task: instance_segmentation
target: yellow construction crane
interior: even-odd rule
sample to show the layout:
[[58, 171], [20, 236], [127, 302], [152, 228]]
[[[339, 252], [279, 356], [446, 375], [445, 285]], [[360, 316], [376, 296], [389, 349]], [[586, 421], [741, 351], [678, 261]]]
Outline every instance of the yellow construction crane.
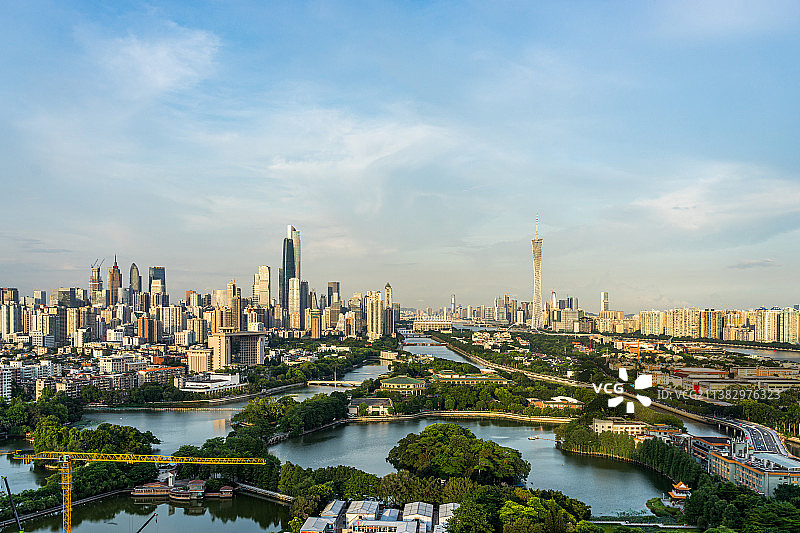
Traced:
[[62, 499], [62, 533], [70, 533], [72, 518], [72, 465], [74, 461], [94, 461], [132, 463], [184, 464], [225, 465], [252, 465], [267, 464], [266, 459], [254, 458], [242, 458], [220, 457], [213, 458], [201, 457], [181, 457], [162, 455], [116, 454], [77, 452], [41, 452], [33, 454], [23, 455], [15, 458], [22, 460], [24, 464], [29, 464], [35, 460], [58, 460], [61, 477]]

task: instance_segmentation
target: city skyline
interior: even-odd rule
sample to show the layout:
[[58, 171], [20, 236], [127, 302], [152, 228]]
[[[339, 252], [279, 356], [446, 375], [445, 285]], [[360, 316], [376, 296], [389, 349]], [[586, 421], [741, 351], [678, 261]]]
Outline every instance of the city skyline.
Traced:
[[798, 81], [792, 69], [800, 43], [800, 6], [790, 2], [599, 4], [470, 5], [238, 3], [209, 17], [212, 4], [68, 6], [49, 1], [3, 5], [0, 22], [4, 47], [0, 133], [1, 167], [6, 203], [0, 217], [0, 280], [28, 294], [61, 286], [85, 286], [87, 266], [96, 258], [119, 256], [125, 287], [127, 265], [164, 265], [170, 271], [169, 293], [214, 289], [229, 279], [249, 280], [259, 265], [271, 266], [275, 290], [285, 221], [303, 230], [303, 276], [320, 295], [329, 279], [341, 280], [345, 296], [353, 288], [382, 286], [390, 278], [404, 306], [445, 306], [454, 292], [461, 302], [486, 302], [509, 291], [524, 300], [532, 293], [529, 248], [538, 211], [547, 248], [542, 265], [542, 288], [595, 303], [599, 291], [610, 291], [613, 308], [628, 310], [684, 306], [734, 308], [796, 304], [800, 217], [800, 156], [795, 149]]

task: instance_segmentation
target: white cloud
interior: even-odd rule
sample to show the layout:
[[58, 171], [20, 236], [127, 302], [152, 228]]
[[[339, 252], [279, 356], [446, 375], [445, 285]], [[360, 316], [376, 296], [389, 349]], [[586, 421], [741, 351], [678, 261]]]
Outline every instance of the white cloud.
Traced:
[[130, 34], [124, 37], [109, 38], [84, 38], [84, 44], [97, 61], [101, 65], [121, 96], [132, 99], [145, 98], [171, 91], [189, 87], [210, 75], [214, 67], [214, 59], [221, 44], [220, 39], [211, 32], [186, 28], [173, 23], [163, 24], [157, 35], [138, 35]]
[[773, 267], [777, 266], [776, 262], [772, 259], [757, 259], [755, 260], [744, 260], [730, 266], [727, 268], [740, 269], [763, 268]]
[[698, 237], [724, 234], [727, 240], [756, 240], [793, 230], [800, 225], [800, 183], [785, 178], [768, 169], [729, 163], [700, 164], [685, 173], [682, 180], [664, 180], [664, 185], [668, 190], [651, 197], [637, 199], [629, 204], [635, 216], [667, 226], [685, 234]]
[[653, 14], [657, 19], [656, 23], [661, 34], [670, 37], [693, 39], [726, 38], [786, 30], [796, 26], [800, 20], [800, 4], [792, 0], [761, 0], [757, 2], [746, 0], [669, 0], [658, 5]]

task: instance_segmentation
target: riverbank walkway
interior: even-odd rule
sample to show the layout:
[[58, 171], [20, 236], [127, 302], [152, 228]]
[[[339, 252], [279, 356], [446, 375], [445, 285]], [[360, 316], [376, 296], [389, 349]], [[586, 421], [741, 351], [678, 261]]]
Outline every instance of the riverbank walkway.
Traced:
[[245, 492], [261, 495], [280, 502], [290, 504], [294, 501], [294, 497], [276, 492], [246, 484], [238, 483], [238, 488]]
[[349, 421], [359, 423], [391, 422], [398, 421], [415, 420], [428, 417], [439, 418], [459, 418], [496, 419], [517, 421], [536, 424], [564, 424], [576, 419], [572, 417], [525, 416], [520, 414], [490, 411], [422, 411], [424, 412], [406, 415], [382, 416], [367, 416], [350, 418]]
[[590, 520], [592, 524], [603, 525], [620, 525], [630, 527], [653, 528], [680, 530], [696, 530], [698, 526], [686, 525], [670, 524], [629, 521], [622, 521]]

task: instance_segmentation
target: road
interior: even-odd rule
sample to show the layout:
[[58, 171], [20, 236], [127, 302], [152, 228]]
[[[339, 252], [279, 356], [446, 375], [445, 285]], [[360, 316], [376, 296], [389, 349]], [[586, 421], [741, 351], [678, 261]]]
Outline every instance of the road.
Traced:
[[751, 422], [735, 419], [714, 418], [713, 420], [727, 425], [741, 429], [745, 434], [748, 445], [757, 453], [773, 453], [785, 456], [791, 456], [786, 448], [778, 433], [771, 429]]

